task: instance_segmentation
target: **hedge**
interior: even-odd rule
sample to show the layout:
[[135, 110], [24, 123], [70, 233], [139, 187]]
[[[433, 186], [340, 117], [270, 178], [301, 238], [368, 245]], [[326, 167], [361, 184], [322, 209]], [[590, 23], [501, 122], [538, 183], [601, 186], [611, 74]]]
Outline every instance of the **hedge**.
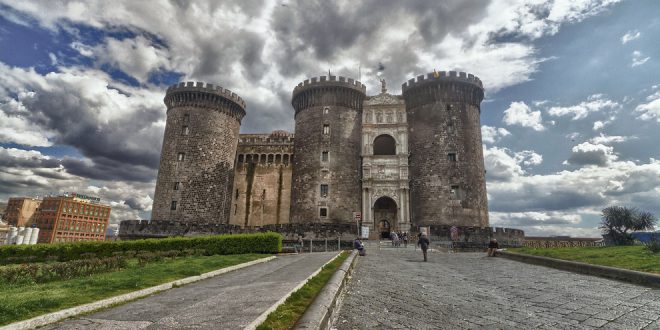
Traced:
[[221, 255], [255, 253], [262, 253], [267, 254], [280, 252], [282, 248], [282, 235], [272, 232], [265, 233], [223, 235], [190, 237], [179, 237], [123, 241], [88, 241], [65, 243], [27, 245], [16, 245], [0, 246], [0, 264], [52, 261], [66, 261], [83, 259], [87, 256], [102, 257], [109, 257], [124, 252], [161, 251], [184, 250], [190, 249], [205, 250], [207, 255]]
[[5, 284], [30, 283], [43, 283], [58, 280], [64, 280], [99, 273], [107, 272], [117, 270], [126, 267], [127, 263], [126, 259], [121, 257], [116, 256], [114, 257], [85, 259], [56, 263], [26, 264], [0, 267], [0, 275], [1, 285]]

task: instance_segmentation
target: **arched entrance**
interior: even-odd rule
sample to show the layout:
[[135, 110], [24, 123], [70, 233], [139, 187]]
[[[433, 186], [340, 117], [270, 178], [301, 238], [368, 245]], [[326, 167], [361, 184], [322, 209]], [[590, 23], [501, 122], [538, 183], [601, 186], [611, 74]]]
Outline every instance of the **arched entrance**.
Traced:
[[390, 231], [398, 229], [396, 227], [397, 205], [395, 201], [389, 197], [384, 196], [377, 199], [374, 205], [373, 209], [374, 219], [378, 221], [379, 227], [378, 229], [382, 238], [389, 238]]

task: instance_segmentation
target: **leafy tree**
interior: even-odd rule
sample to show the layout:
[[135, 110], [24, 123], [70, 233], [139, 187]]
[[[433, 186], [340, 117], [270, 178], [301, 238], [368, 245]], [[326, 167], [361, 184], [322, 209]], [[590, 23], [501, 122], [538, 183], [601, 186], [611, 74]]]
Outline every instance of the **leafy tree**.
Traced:
[[628, 245], [632, 244], [634, 240], [629, 231], [648, 230], [652, 230], [657, 220], [653, 214], [649, 212], [643, 211], [633, 207], [610, 206], [602, 210], [601, 220], [602, 219], [600, 228], [603, 230], [605, 240], [616, 245]]

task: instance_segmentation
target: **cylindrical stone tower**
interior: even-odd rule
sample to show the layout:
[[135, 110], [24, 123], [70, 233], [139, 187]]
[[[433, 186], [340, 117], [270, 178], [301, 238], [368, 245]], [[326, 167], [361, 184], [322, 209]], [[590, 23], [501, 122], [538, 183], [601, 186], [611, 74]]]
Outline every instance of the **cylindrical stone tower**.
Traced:
[[240, 123], [245, 114], [245, 102], [237, 95], [229, 90], [210, 84], [187, 82], [171, 86], [167, 91], [164, 101], [167, 107], [167, 118], [152, 212], [152, 220], [171, 220], [187, 222], [199, 222], [228, 223], [231, 206], [235, 156], [238, 142]]
[[365, 97], [366, 87], [358, 81], [334, 76], [307, 79], [293, 90], [292, 103], [295, 110], [295, 130], [291, 206], [291, 222], [309, 222], [344, 223], [353, 221], [353, 212], [361, 212], [361, 184], [360, 180], [361, 124], [362, 103]]
[[476, 226], [481, 227], [488, 226], [488, 213], [485, 174], [480, 125], [480, 104], [484, 96], [484, 92], [481, 81], [471, 74], [453, 72], [435, 72], [412, 79], [402, 85], [402, 90], [405, 101], [409, 128], [411, 216], [413, 224], [419, 226], [436, 225]]

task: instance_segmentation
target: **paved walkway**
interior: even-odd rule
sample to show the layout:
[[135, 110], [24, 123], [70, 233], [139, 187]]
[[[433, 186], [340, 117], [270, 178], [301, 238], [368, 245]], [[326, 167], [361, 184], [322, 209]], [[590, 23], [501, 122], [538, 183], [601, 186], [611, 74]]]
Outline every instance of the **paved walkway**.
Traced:
[[338, 329], [412, 328], [419, 329], [660, 329], [660, 290], [589, 276], [526, 264], [502, 258], [486, 258], [483, 253], [453, 253], [429, 252], [429, 262], [422, 262], [421, 251], [409, 249], [378, 249], [373, 246], [366, 257], [358, 257], [356, 268], [333, 326]]
[[303, 280], [336, 255], [336, 252], [320, 253], [280, 256], [274, 260], [245, 268], [170, 290], [113, 308], [75, 319], [68, 320], [46, 327], [46, 329], [180, 329], [184, 328], [207, 329], [241, 329], [249, 324]]

